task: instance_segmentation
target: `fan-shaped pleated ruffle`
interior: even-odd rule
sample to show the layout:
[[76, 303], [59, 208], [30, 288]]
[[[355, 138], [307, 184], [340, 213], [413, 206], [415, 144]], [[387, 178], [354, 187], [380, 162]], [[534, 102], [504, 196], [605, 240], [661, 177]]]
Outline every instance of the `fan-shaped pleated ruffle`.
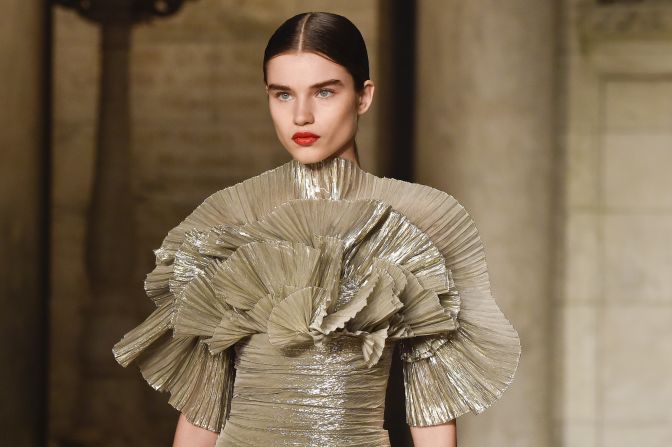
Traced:
[[137, 358], [145, 379], [157, 389], [171, 391], [171, 403], [194, 423], [215, 431], [221, 428], [232, 386], [231, 347], [242, 338], [255, 333], [268, 333], [269, 341], [280, 350], [322, 343], [329, 337], [347, 335], [359, 339], [366, 364], [375, 366], [387, 341], [402, 340], [407, 399], [407, 418], [410, 425], [429, 425], [444, 422], [472, 409], [479, 412], [496, 400], [511, 382], [521, 353], [517, 333], [498, 309], [490, 292], [484, 253], [477, 230], [465, 210], [453, 197], [427, 186], [373, 176], [345, 159], [336, 158], [308, 165], [293, 161], [211, 195], [165, 237], [160, 249], [155, 250], [157, 266], [147, 277], [144, 287], [157, 306], [156, 312], [114, 346], [114, 355], [124, 367]]

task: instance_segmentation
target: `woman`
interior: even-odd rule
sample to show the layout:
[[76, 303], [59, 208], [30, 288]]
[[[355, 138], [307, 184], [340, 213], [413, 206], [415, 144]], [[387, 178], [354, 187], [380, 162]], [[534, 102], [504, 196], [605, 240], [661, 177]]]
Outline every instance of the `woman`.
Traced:
[[[456, 446], [456, 417], [470, 410], [479, 413], [497, 400], [512, 381], [521, 350], [516, 332], [498, 309], [490, 293], [482, 244], [468, 215], [451, 196], [425, 186], [372, 176], [359, 168], [356, 138], [358, 118], [370, 108], [374, 95], [365, 43], [357, 28], [346, 18], [332, 13], [315, 12], [296, 15], [282, 24], [269, 40], [262, 63], [271, 116], [279, 140], [292, 157], [292, 162], [211, 196], [167, 236], [157, 253], [157, 267], [144, 284], [159, 309], [114, 347], [115, 358], [124, 366], [137, 359], [146, 379], [156, 388], [172, 392], [171, 404], [181, 411], [173, 446], [329, 445], [388, 446], [387, 433], [382, 427], [385, 388], [394, 341], [402, 342], [407, 417], [415, 447]], [[166, 338], [171, 329], [177, 338]]]

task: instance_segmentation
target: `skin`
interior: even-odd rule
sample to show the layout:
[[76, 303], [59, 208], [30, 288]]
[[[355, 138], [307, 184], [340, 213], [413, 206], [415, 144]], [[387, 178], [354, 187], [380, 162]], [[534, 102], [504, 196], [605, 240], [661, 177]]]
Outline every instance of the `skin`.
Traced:
[[[307, 52], [282, 53], [267, 62], [267, 77], [266, 92], [268, 96], [269, 109], [278, 139], [293, 158], [303, 163], [312, 163], [333, 157], [339, 157], [356, 162], [354, 147], [359, 117], [367, 112], [372, 103], [375, 87], [373, 81], [367, 79], [361, 92], [356, 92], [353, 78], [344, 67], [315, 53]], [[321, 137], [310, 146], [304, 147], [292, 140], [292, 135], [296, 132], [311, 132]], [[336, 82], [327, 85], [315, 86], [331, 80]]]
[[[340, 157], [357, 163], [354, 149], [359, 117], [368, 111], [372, 103], [375, 87], [373, 81], [367, 79], [359, 93], [355, 89], [353, 78], [344, 67], [318, 54], [309, 52], [291, 52], [276, 56], [268, 61], [266, 90], [270, 112], [278, 139], [293, 158], [305, 164], [317, 162], [332, 157]], [[456, 420], [447, 423], [426, 427], [410, 427], [414, 447], [457, 447]], [[218, 434], [193, 425], [181, 413], [177, 424], [173, 447], [211, 447], [215, 445]], [[312, 145], [304, 147], [291, 140], [294, 132], [311, 132], [321, 137]], [[315, 86], [331, 80], [338, 82]]]
[[218, 436], [218, 433], [196, 426], [190, 423], [183, 414], [180, 414], [177, 424], [173, 443], [173, 447], [214, 447]]

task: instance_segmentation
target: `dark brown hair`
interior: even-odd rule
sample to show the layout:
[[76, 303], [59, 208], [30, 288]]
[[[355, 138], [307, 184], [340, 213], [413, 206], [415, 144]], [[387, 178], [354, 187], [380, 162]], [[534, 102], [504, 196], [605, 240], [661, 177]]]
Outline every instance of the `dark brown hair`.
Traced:
[[[308, 12], [298, 14], [288, 19], [277, 28], [268, 41], [264, 54], [263, 63], [263, 71], [264, 83], [267, 84], [267, 62], [273, 57], [286, 52], [303, 51], [316, 53], [344, 67], [352, 76], [354, 83], [355, 91], [360, 94], [363, 90], [365, 81], [370, 79], [368, 54], [364, 40], [358, 28], [346, 17], [334, 13], [324, 12]], [[355, 142], [355, 156], [359, 164], [357, 146]]]

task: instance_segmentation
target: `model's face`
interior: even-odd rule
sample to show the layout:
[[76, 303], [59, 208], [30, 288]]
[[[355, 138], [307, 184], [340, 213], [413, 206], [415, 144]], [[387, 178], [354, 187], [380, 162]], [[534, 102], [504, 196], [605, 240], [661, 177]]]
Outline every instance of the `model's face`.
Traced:
[[[364, 92], [358, 95], [355, 91], [353, 78], [344, 67], [315, 53], [301, 52], [297, 53], [284, 53], [269, 59], [266, 68], [267, 83], [266, 87], [271, 115], [278, 138], [293, 158], [305, 164], [312, 163], [336, 156], [354, 161], [354, 144], [359, 116], [367, 111], [371, 103], [374, 87], [372, 81], [366, 81]], [[311, 137], [311, 133], [318, 138]]]

